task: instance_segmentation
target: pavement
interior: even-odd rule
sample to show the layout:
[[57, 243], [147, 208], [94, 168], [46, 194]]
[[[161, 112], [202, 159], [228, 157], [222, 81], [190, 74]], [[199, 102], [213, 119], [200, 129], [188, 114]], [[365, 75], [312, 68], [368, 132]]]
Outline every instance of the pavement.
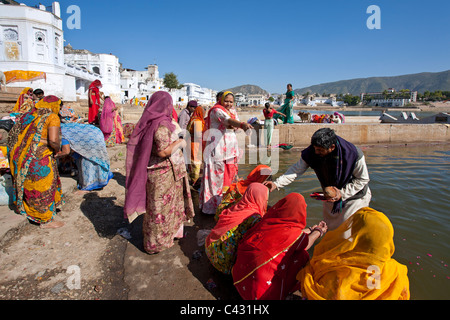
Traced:
[[[56, 219], [65, 223], [63, 228], [51, 230], [43, 230], [27, 221], [25, 217], [16, 214], [7, 206], [0, 207], [0, 300], [28, 299], [33, 300], [231, 300], [241, 300], [233, 285], [231, 276], [222, 274], [213, 268], [205, 254], [203, 245], [198, 243], [197, 235], [200, 230], [211, 229], [215, 223], [212, 216], [206, 216], [198, 212], [193, 220], [185, 225], [184, 238], [176, 241], [173, 247], [157, 254], [149, 255], [142, 248], [142, 215], [130, 225], [123, 217], [123, 207], [125, 195], [125, 145], [107, 149], [111, 160], [111, 167], [114, 177], [104, 189], [93, 192], [78, 192], [76, 180], [70, 177], [61, 177], [64, 196], [66, 202]], [[193, 190], [194, 206], [198, 207], [198, 193]]]

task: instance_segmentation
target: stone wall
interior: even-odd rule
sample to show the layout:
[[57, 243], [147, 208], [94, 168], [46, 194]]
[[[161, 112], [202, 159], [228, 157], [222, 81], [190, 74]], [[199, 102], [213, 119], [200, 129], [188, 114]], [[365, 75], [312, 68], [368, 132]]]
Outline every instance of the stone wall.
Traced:
[[371, 124], [345, 124], [341, 125], [331, 124], [312, 124], [284, 125], [276, 126], [274, 134], [274, 139], [273, 144], [275, 144], [276, 136], [279, 135], [279, 143], [285, 143], [298, 147], [309, 146], [312, 135], [321, 128], [328, 127], [334, 129], [339, 136], [357, 145], [390, 144], [402, 144], [441, 142], [450, 142], [450, 126], [443, 124]]

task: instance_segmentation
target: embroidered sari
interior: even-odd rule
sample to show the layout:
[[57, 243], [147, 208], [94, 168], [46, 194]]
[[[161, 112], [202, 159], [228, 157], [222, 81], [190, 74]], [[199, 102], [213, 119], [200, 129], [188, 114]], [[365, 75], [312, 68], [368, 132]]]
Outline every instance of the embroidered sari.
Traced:
[[[33, 100], [32, 99], [33, 89], [29, 87], [23, 89], [12, 111], [12, 113], [25, 113], [31, 111], [31, 110], [34, 106]], [[29, 97], [24, 97], [27, 96]]]
[[220, 214], [218, 222], [206, 239], [205, 244], [206, 253], [211, 263], [215, 268], [223, 273], [227, 274], [231, 274], [231, 269], [236, 259], [236, 252], [239, 242], [247, 231], [257, 223], [266, 213], [269, 194], [268, 188], [260, 183], [252, 183], [246, 190], [241, 200], [231, 207], [225, 210]]
[[286, 124], [293, 124], [294, 122], [294, 118], [293, 109], [295, 92], [293, 91], [287, 91], [286, 94], [286, 98], [283, 105], [277, 110], [277, 111], [286, 115], [286, 117], [276, 114], [273, 117], [274, 119], [283, 118], [283, 123]]
[[11, 173], [14, 179], [14, 202], [17, 214], [26, 215], [29, 220], [41, 224], [51, 222], [56, 212], [57, 206], [62, 204], [62, 188], [56, 161], [53, 156], [54, 151], [44, 142], [48, 139], [48, 127], [60, 127], [60, 121], [58, 116], [61, 100], [53, 96], [48, 96], [38, 102], [34, 108], [20, 117], [11, 131], [8, 142]]
[[291, 193], [268, 210], [267, 214], [263, 217], [259, 223], [247, 232], [239, 244], [237, 251], [237, 258], [232, 270], [232, 274], [235, 287], [244, 300], [284, 300], [288, 294], [294, 292], [298, 287], [296, 276], [300, 269], [304, 267], [309, 259], [309, 255], [306, 250], [310, 238], [303, 231], [306, 224], [306, 204], [302, 195], [295, 193]]

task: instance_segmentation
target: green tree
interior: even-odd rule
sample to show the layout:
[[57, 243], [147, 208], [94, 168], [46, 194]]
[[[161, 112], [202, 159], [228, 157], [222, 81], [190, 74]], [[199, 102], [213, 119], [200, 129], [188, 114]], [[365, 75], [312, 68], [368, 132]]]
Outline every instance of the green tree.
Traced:
[[348, 94], [349, 95], [345, 95], [343, 99], [344, 103], [348, 104], [350, 106], [355, 106], [360, 103], [360, 98], [359, 96], [355, 96]]
[[184, 85], [180, 84], [178, 80], [176, 75], [172, 72], [164, 74], [164, 78], [163, 82], [165, 87], [169, 89], [181, 89], [183, 86]]

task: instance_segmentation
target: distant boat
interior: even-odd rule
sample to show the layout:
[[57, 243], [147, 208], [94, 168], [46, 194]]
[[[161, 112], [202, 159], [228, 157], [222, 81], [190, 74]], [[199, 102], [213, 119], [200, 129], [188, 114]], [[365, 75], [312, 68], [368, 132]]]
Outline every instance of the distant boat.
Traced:
[[440, 113], [423, 119], [419, 119], [414, 112], [409, 113], [409, 116], [406, 112], [402, 112], [399, 118], [394, 117], [385, 112], [380, 116], [381, 123], [394, 123], [417, 124], [430, 124], [435, 123], [450, 124], [450, 113]]

